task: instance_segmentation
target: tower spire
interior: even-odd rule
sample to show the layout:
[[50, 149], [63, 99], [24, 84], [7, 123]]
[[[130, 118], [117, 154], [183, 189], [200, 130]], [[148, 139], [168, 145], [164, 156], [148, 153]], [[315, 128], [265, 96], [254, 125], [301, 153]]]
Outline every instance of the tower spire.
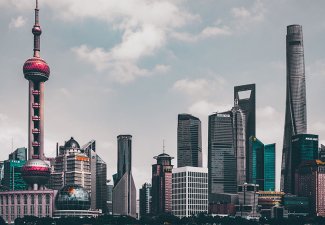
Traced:
[[163, 139], [163, 153], [165, 153], [165, 139]]
[[33, 27], [32, 32], [34, 36], [34, 57], [40, 57], [40, 38], [42, 31], [40, 27], [39, 20], [39, 15], [38, 0], [36, 0], [35, 17], [35, 23]]

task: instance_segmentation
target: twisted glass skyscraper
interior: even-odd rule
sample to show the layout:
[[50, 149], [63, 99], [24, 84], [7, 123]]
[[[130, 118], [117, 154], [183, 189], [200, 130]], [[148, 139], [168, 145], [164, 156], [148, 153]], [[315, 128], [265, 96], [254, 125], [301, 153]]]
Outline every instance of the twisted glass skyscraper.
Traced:
[[287, 27], [286, 46], [287, 73], [286, 80], [287, 83], [286, 88], [286, 108], [284, 132], [283, 149], [281, 175], [281, 189], [287, 193], [292, 193], [294, 184], [292, 178], [294, 175], [294, 169], [292, 166], [292, 153], [291, 140], [293, 135], [302, 134], [307, 132], [306, 94], [305, 74], [304, 55], [303, 40], [302, 25], [291, 25]]

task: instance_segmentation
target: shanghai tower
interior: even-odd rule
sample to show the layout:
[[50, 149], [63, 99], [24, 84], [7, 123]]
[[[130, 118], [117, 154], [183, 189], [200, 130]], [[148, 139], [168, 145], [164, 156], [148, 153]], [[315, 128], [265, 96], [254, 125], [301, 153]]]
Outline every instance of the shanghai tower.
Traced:
[[295, 168], [292, 167], [292, 154], [291, 139], [293, 135], [306, 133], [307, 129], [306, 97], [305, 70], [303, 41], [302, 25], [291, 25], [287, 26], [286, 47], [287, 72], [286, 79], [286, 108], [284, 132], [281, 177], [281, 189], [287, 193], [293, 193], [294, 187], [294, 172]]

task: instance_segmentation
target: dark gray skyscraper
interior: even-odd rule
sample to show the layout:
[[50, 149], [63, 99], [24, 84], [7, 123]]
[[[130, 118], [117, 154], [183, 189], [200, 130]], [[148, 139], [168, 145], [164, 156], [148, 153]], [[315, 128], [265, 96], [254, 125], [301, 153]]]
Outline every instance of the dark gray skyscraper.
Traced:
[[[246, 174], [250, 173], [249, 169], [252, 162], [249, 161], [248, 153], [249, 145], [249, 138], [252, 136], [256, 136], [256, 88], [255, 84], [248, 84], [246, 85], [235, 86], [234, 89], [234, 101], [236, 106], [237, 104], [242, 111], [245, 117], [245, 124], [242, 125], [245, 127], [245, 146], [246, 170]], [[239, 144], [240, 140], [236, 142]]]
[[132, 135], [120, 135], [117, 137], [118, 147], [118, 162], [117, 173], [113, 177], [114, 181], [113, 196], [113, 214], [118, 215], [126, 215], [136, 217], [136, 190], [131, 170], [132, 166], [132, 152], [131, 154], [132, 146]]
[[237, 183], [236, 158], [236, 154], [234, 146], [233, 124], [232, 117], [232, 111], [221, 113], [216, 113], [209, 116], [208, 139], [208, 193], [209, 203], [211, 203], [219, 201], [217, 194], [224, 193], [236, 193], [237, 189]]
[[246, 146], [245, 148], [246, 140], [246, 119], [245, 114], [241, 108], [237, 105], [237, 102], [235, 102], [235, 106], [233, 107], [231, 113], [232, 111], [233, 132], [235, 154], [236, 158], [237, 168], [237, 185], [241, 185], [245, 183], [246, 183], [247, 178], [246, 173]]
[[202, 151], [201, 122], [198, 118], [193, 116], [189, 114], [178, 114], [177, 141], [177, 161], [178, 167], [190, 166], [195, 167], [202, 167]]
[[307, 133], [307, 124], [306, 101], [305, 67], [304, 62], [303, 34], [301, 25], [291, 25], [287, 27], [286, 46], [287, 73], [286, 78], [286, 108], [284, 132], [282, 161], [281, 174], [281, 189], [287, 193], [292, 193], [294, 184], [292, 178], [294, 175], [294, 171], [292, 171], [292, 155], [291, 140], [293, 135]]

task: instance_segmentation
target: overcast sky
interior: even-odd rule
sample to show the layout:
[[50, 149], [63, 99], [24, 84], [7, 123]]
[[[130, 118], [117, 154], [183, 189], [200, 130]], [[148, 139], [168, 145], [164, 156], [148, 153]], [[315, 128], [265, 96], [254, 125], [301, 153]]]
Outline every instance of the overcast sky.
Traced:
[[[257, 136], [263, 143], [277, 143], [277, 175], [278, 179], [281, 159], [285, 104], [285, 45], [286, 25], [299, 24], [303, 25], [306, 71], [308, 132], [320, 135], [320, 143], [325, 143], [324, 93], [325, 75], [325, 16], [324, 12], [325, 2], [321, 0], [283, 0], [279, 1], [247, 0], [122, 0], [40, 0], [40, 15], [43, 32], [41, 39], [41, 55], [51, 67], [50, 79], [45, 85], [45, 154], [54, 157], [56, 141], [62, 144], [72, 136], [82, 145], [92, 139], [96, 139], [98, 154], [107, 162], [109, 177], [116, 172], [117, 150], [116, 136], [120, 134], [133, 134], [133, 172], [137, 188], [143, 183], [151, 181], [151, 166], [154, 162], [153, 157], [162, 152], [162, 143], [165, 138], [166, 152], [176, 157], [177, 113], [190, 113], [200, 118], [202, 122], [204, 165], [207, 165], [207, 118], [212, 112], [229, 110], [233, 104], [233, 86], [243, 84], [256, 83], [257, 101]], [[34, 0], [0, 0], [0, 64], [1, 68], [0, 97], [0, 160], [6, 159], [11, 151], [13, 137], [13, 148], [27, 146], [27, 110], [28, 82], [23, 78], [22, 65], [32, 54], [33, 37], [31, 32], [35, 5]]]

